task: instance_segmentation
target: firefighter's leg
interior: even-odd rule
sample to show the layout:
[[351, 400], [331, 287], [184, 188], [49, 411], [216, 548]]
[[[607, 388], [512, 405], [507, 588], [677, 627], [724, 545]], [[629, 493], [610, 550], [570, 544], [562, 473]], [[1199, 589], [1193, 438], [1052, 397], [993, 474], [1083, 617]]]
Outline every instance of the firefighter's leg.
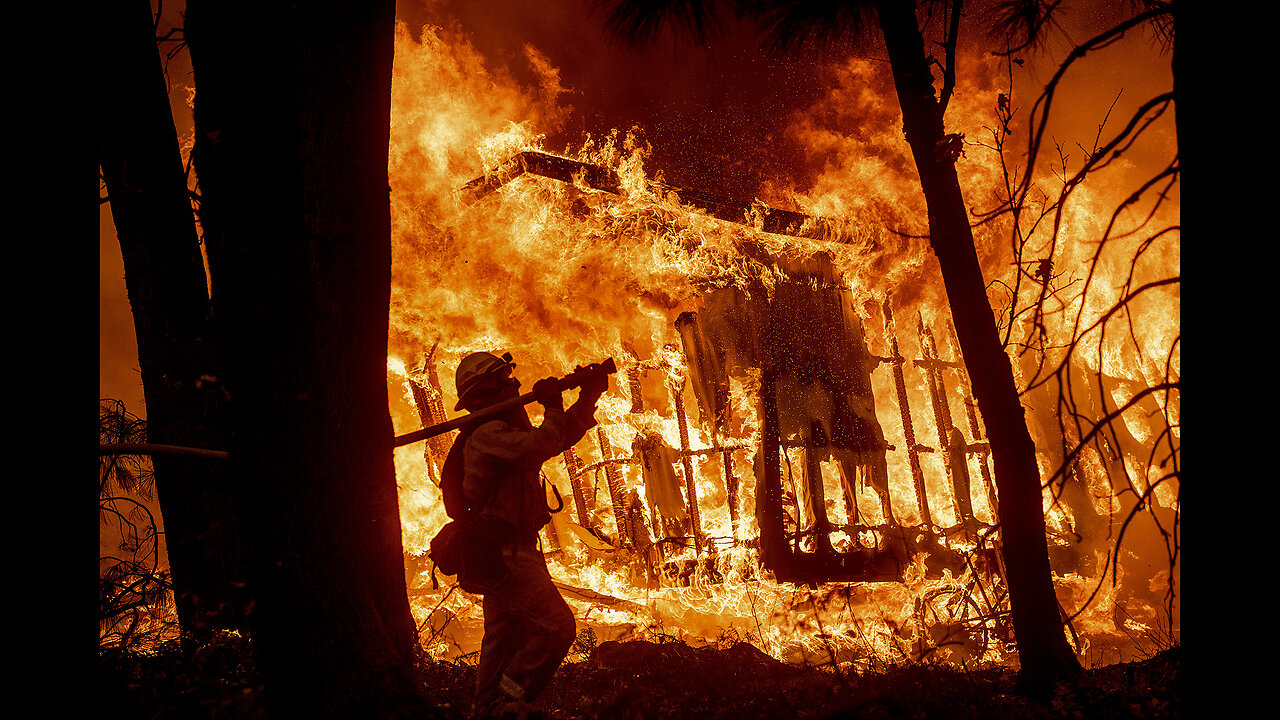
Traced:
[[504, 672], [512, 659], [528, 640], [523, 619], [509, 610], [510, 600], [503, 597], [503, 591], [518, 593], [519, 588], [504, 588], [485, 595], [482, 605], [483, 609], [484, 629], [477, 672], [477, 682], [472, 711], [474, 715], [483, 717], [490, 713], [492, 707], [504, 699], [500, 688]]
[[512, 558], [513, 580], [522, 589], [519, 597], [514, 599], [510, 611], [519, 618], [524, 627], [526, 641], [507, 665], [499, 683], [502, 693], [514, 699], [531, 703], [549, 682], [568, 652], [576, 636], [576, 622], [572, 612], [552, 582], [542, 553], [534, 548], [518, 548]]

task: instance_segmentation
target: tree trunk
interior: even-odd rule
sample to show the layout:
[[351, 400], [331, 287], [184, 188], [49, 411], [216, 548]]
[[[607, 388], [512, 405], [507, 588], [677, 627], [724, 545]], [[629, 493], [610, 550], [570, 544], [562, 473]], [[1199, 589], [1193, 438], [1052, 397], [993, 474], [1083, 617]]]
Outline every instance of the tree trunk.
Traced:
[[[222, 391], [217, 387], [206, 276], [148, 1], [137, 0], [103, 15], [109, 25], [99, 30], [106, 44], [101, 71], [105, 86], [99, 121], [99, 160], [123, 257], [126, 286], [135, 325], [150, 442], [222, 450]], [[242, 580], [235, 519], [225, 485], [226, 467], [216, 461], [156, 455], [153, 462], [179, 622], [184, 635], [200, 637], [213, 628], [241, 628], [245, 603], [235, 587]]]
[[392, 0], [334, 2], [299, 7], [290, 2], [190, 1], [186, 29], [196, 79], [196, 156], [224, 383], [232, 399], [230, 449], [252, 549], [249, 579], [254, 605], [251, 625], [267, 692], [274, 709], [283, 716], [384, 718], [434, 715], [412, 676], [417, 641], [407, 599], [386, 378], [386, 355], [391, 272], [389, 191], [387, 173], [394, 8]]
[[1051, 687], [1054, 680], [1077, 674], [1081, 668], [1066, 639], [1049, 565], [1039, 469], [1009, 359], [1002, 346], [991, 309], [953, 159], [941, 152], [945, 135], [941, 107], [937, 101], [912, 0], [877, 0], [876, 4], [902, 112], [906, 137], [914, 155], [927, 205], [932, 248], [938, 258], [964, 360], [972, 381], [974, 395], [988, 430], [999, 497], [999, 517], [1014, 626], [1021, 666], [1020, 679], [1029, 690]]

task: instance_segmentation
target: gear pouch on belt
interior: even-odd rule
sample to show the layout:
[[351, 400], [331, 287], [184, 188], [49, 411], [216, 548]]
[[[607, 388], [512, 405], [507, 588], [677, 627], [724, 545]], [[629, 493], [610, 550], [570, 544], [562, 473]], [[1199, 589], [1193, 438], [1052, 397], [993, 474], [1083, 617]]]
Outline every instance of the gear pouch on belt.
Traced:
[[464, 591], [482, 595], [505, 580], [509, 572], [502, 556], [502, 544], [509, 534], [509, 528], [477, 518], [466, 518], [447, 523], [432, 540], [429, 555], [439, 570], [447, 575], [457, 575], [459, 585]]

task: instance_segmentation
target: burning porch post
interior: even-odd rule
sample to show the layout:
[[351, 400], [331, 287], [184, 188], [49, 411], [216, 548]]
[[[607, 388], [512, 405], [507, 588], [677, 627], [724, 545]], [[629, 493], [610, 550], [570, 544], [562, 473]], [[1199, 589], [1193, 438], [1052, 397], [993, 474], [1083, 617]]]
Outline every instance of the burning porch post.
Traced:
[[573, 448], [568, 448], [563, 452], [567, 473], [570, 481], [578, 523], [583, 528], [590, 530], [594, 529], [594, 519], [588, 508], [582, 481], [582, 465]]
[[974, 522], [967, 465], [966, 444], [962, 435], [953, 424], [942, 370], [953, 367], [958, 364], [942, 360], [938, 357], [932, 332], [920, 315], [918, 327], [923, 358], [915, 362], [925, 371], [928, 384], [938, 438], [943, 454], [944, 464], [953, 494], [957, 524], [969, 529]]
[[736, 544], [739, 540], [738, 480], [733, 469], [732, 449], [722, 447], [717, 435], [714, 450], [722, 457], [726, 488], [726, 498], [731, 524], [731, 533]]
[[644, 579], [647, 586], [654, 587], [657, 582], [657, 568], [663, 558], [661, 551], [647, 525], [638, 488], [632, 487], [627, 503], [628, 513], [628, 526], [631, 530], [631, 536], [634, 550], [640, 557], [643, 563]]
[[787, 541], [783, 522], [781, 473], [780, 469], [782, 440], [779, 427], [776, 391], [776, 375], [771, 366], [766, 365], [761, 377], [760, 392], [762, 432], [762, 446], [757, 473], [756, 509], [761, 562], [766, 567], [776, 569], [787, 565], [791, 555], [791, 550]]
[[897, 338], [891, 335], [891, 356], [888, 360], [892, 367], [895, 388], [901, 419], [904, 436], [904, 442], [908, 457], [918, 509], [922, 525], [927, 528], [932, 527], [934, 523], [931, 516], [924, 476], [919, 456], [921, 448], [916, 439], [904, 374], [905, 358], [901, 355]]
[[[443, 395], [433, 357], [438, 343], [424, 356], [419, 376], [424, 372], [428, 378], [426, 386], [412, 374], [408, 375], [408, 380], [417, 412], [424, 428], [448, 421], [443, 400]], [[426, 440], [424, 444], [424, 458], [429, 478], [432, 483], [439, 486], [441, 480], [440, 469], [452, 443], [453, 433], [445, 433]]]
[[962, 526], [971, 531], [976, 527], [976, 520], [973, 514], [971, 498], [969, 494], [971, 487], [971, 478], [967, 463], [968, 444], [959, 428], [953, 425], [950, 430], [947, 446], [948, 464], [952, 469], [954, 491], [957, 495], [957, 508], [958, 520]]
[[616, 522], [618, 547], [633, 547], [633, 538], [628, 524], [629, 514], [623, 488], [618, 472], [617, 464], [614, 459], [612, 446], [602, 426], [597, 426], [597, 437], [608, 488]]
[[[414, 402], [424, 429], [443, 421], [433, 416], [429, 393], [426, 387], [414, 378], [409, 376], [408, 380]], [[429, 479], [434, 485], [439, 486], [441, 481], [439, 474], [439, 464], [433, 449], [433, 443], [425, 441], [423, 451], [424, 459]]]
[[628, 343], [623, 343], [623, 348], [629, 361], [626, 365], [625, 374], [627, 381], [628, 392], [631, 405], [630, 405], [629, 413], [636, 414], [644, 412], [644, 401], [641, 381], [644, 367], [633, 350]]
[[681, 460], [685, 478], [685, 489], [695, 555], [701, 555], [704, 544], [701, 528], [695, 478], [691, 458], [687, 419], [684, 407], [684, 396], [685, 378], [680, 377], [678, 383], [672, 382], [670, 386], [675, 407], [681, 445]]

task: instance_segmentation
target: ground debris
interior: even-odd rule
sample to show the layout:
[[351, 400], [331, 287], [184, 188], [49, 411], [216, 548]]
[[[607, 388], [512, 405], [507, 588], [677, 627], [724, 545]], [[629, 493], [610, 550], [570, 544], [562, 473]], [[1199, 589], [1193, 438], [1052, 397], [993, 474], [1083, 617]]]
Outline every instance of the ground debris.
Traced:
[[793, 681], [806, 673], [804, 669], [786, 665], [742, 641], [726, 648], [690, 646], [682, 642], [606, 642], [597, 646], [585, 662], [564, 666], [547, 692], [547, 701], [567, 720], [574, 718], [674, 718], [681, 717], [718, 718], [791, 718], [801, 716], [797, 708], [816, 699], [808, 696], [814, 689], [826, 694], [826, 688], [792, 685]]
[[[1077, 682], [1058, 687], [1050, 700], [1035, 703], [1017, 694], [1015, 673], [1005, 668], [967, 669], [918, 663], [888, 667], [874, 673], [858, 674], [784, 664], [744, 641], [698, 648], [672, 639], [664, 642], [603, 642], [561, 666], [543, 698], [558, 720], [674, 720], [692, 718], [748, 720], [1015, 720], [1120, 719], [1169, 720], [1182, 717], [1181, 648], [1173, 648], [1144, 660], [1088, 669]], [[268, 720], [260, 705], [261, 685], [253, 666], [251, 642], [237, 638], [189, 654], [170, 647], [146, 656], [100, 653], [99, 715], [103, 717]], [[464, 720], [475, 680], [474, 656], [460, 662], [422, 661], [417, 674], [428, 694], [436, 701], [440, 720]]]
[[152, 652], [141, 654], [104, 650], [99, 652], [98, 707], [94, 716], [108, 718], [153, 718], [157, 720], [196, 718], [252, 720], [268, 720], [262, 701], [262, 685], [254, 663], [251, 643], [243, 638], [232, 636], [217, 636], [210, 642], [193, 650], [183, 651], [175, 640]]

